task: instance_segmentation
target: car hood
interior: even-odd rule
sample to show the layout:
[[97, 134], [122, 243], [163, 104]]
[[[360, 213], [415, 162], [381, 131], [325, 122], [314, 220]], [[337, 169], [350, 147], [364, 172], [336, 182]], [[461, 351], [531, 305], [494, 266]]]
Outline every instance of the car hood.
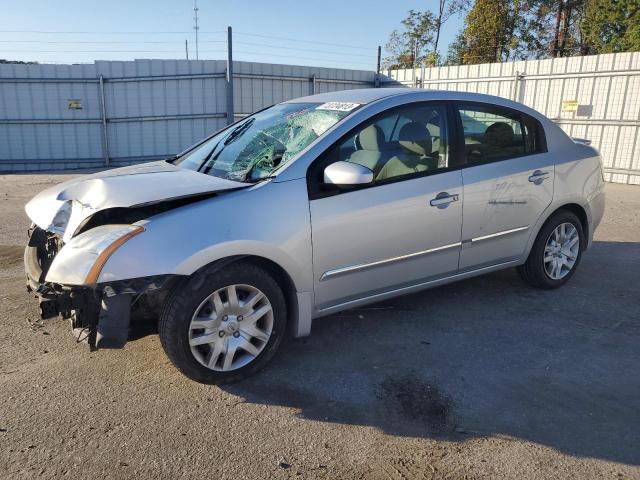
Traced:
[[25, 211], [34, 223], [45, 230], [62, 235], [65, 242], [71, 238], [79, 225], [88, 217], [101, 210], [120, 207], [136, 207], [181, 198], [248, 187], [249, 184], [219, 178], [181, 168], [164, 161], [160, 161], [105, 171], [73, 179], [42, 191], [26, 204]]

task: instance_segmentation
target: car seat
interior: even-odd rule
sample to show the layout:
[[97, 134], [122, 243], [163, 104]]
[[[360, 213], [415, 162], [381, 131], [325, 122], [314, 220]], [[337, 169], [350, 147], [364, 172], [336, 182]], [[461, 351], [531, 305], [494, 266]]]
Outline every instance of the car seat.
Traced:
[[378, 173], [382, 167], [381, 163], [383, 146], [385, 141], [383, 131], [379, 126], [374, 124], [367, 127], [357, 134], [354, 141], [355, 143], [356, 151], [351, 154], [348, 161], [362, 165], [372, 170], [374, 175]]
[[399, 144], [402, 148], [402, 152], [392, 158], [385, 164], [376, 178], [382, 180], [412, 173], [425, 171], [429, 169], [434, 169], [438, 167], [438, 155], [433, 156], [432, 147], [433, 147], [431, 135], [425, 125], [417, 122], [409, 122], [400, 129], [399, 136]]

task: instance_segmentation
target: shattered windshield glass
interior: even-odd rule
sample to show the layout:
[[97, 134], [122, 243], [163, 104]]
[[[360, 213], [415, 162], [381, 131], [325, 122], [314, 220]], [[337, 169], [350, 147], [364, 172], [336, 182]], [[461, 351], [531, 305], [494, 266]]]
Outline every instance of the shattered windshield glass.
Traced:
[[246, 182], [254, 182], [270, 176], [275, 170], [286, 163], [335, 124], [359, 106], [358, 104], [332, 102], [323, 104], [315, 103], [296, 103], [276, 105], [255, 114], [233, 126], [215, 135], [194, 149], [174, 161], [175, 165], [207, 174], [232, 180]]

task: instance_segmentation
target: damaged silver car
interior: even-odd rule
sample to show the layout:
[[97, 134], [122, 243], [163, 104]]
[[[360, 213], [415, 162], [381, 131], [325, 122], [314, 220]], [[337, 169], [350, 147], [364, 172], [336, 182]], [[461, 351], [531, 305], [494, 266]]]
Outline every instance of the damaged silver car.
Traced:
[[130, 319], [141, 315], [159, 317], [159, 336], [170, 361], [188, 377], [203, 383], [229, 382], [246, 377], [264, 366], [274, 355], [287, 331], [297, 337], [310, 334], [312, 320], [338, 311], [508, 267], [517, 267], [525, 281], [538, 288], [556, 288], [570, 280], [604, 212], [604, 191], [601, 160], [597, 150], [569, 138], [559, 127], [533, 110], [506, 99], [468, 93], [402, 89], [365, 89], [321, 94], [274, 105], [225, 128], [181, 154], [167, 160], [106, 171], [68, 181], [40, 193], [25, 206], [33, 223], [24, 256], [29, 288], [39, 299], [42, 318], [67, 317], [92, 349], [121, 347], [127, 342]]

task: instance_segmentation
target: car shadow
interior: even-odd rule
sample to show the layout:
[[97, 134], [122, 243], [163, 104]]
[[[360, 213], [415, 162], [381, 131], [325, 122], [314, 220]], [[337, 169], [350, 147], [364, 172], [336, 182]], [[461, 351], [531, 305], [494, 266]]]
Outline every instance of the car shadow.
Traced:
[[[584, 255], [580, 268], [570, 282], [558, 290], [544, 291], [528, 287], [513, 268], [315, 320], [311, 336], [287, 341], [269, 367], [244, 382], [220, 387], [250, 403], [293, 408], [300, 417], [312, 420], [375, 427], [391, 435], [462, 440], [473, 437], [508, 436], [542, 444], [571, 455], [598, 458], [630, 464], [640, 464], [640, 291], [640, 243], [598, 242]], [[133, 338], [158, 332], [154, 323], [146, 322], [134, 327]]]
[[276, 405], [295, 409], [301, 417], [318, 421], [371, 426], [393, 435], [463, 439], [475, 436], [506, 435], [546, 445], [571, 455], [600, 458], [630, 464], [640, 464], [640, 280], [640, 243], [594, 242], [573, 279], [561, 289], [546, 292], [530, 288], [510, 269], [316, 320], [311, 337], [289, 341], [268, 369], [242, 383], [221, 387], [251, 403]]

